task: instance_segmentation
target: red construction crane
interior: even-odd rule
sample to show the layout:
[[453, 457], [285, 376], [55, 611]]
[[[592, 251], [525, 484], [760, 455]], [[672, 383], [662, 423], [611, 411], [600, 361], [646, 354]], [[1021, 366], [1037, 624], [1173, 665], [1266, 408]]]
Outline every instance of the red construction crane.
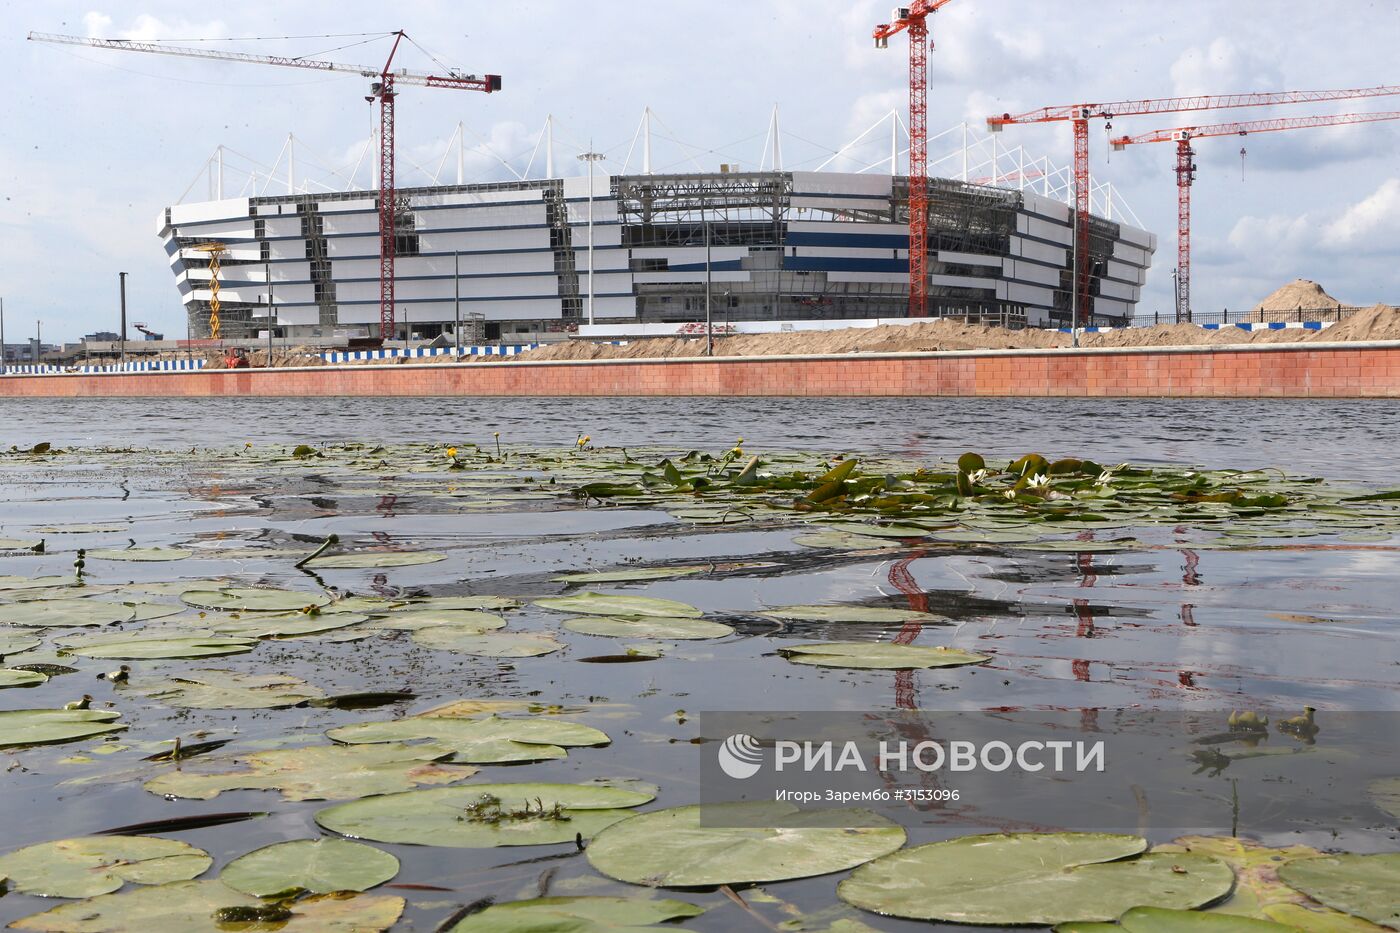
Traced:
[[1073, 125], [1074, 139], [1075, 227], [1074, 248], [1075, 277], [1074, 312], [1076, 323], [1081, 314], [1089, 313], [1089, 206], [1090, 202], [1088, 120], [1098, 118], [1107, 120], [1113, 117], [1278, 105], [1397, 95], [1400, 91], [1400, 85], [1354, 89], [1253, 93], [1224, 95], [1209, 95], [1101, 103], [1084, 103], [1043, 108], [1016, 115], [1007, 113], [987, 118], [988, 128], [997, 133], [1006, 125], [1070, 121]]
[[391, 71], [392, 62], [405, 33], [400, 30], [392, 33], [394, 42], [384, 66], [380, 68], [293, 57], [273, 56], [166, 45], [158, 42], [109, 39], [31, 32], [27, 39], [34, 41], [234, 62], [270, 65], [355, 74], [376, 79], [365, 99], [380, 104], [379, 201], [380, 276], [380, 337], [385, 340], [393, 338], [395, 326], [395, 247], [396, 213], [394, 107], [397, 84], [489, 92], [501, 90], [501, 76], [490, 74], [480, 77], [451, 70], [446, 75], [412, 72], [405, 69]]
[[952, 0], [917, 0], [910, 7], [895, 8], [893, 22], [876, 26], [873, 33], [877, 48], [887, 48], [889, 37], [907, 29], [909, 36], [909, 175], [908, 179], [909, 245], [909, 316], [926, 317], [928, 284], [927, 269], [927, 54], [929, 46], [927, 17]]
[[1160, 129], [1135, 136], [1124, 136], [1111, 139], [1114, 151], [1121, 151], [1132, 145], [1148, 143], [1177, 142], [1176, 174], [1178, 189], [1178, 254], [1176, 298], [1176, 322], [1191, 321], [1190, 289], [1191, 271], [1191, 187], [1195, 177], [1196, 168], [1191, 139], [1225, 136], [1244, 136], [1256, 133], [1400, 120], [1400, 112], [1372, 112], [1289, 118]]

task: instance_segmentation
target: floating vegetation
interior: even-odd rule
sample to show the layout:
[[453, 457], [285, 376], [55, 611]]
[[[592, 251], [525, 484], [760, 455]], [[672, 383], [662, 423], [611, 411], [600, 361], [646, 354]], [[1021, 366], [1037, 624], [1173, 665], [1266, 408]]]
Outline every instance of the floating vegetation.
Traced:
[[324, 692], [291, 675], [249, 673], [220, 669], [208, 669], [182, 672], [176, 675], [151, 679], [140, 678], [136, 683], [128, 683], [122, 692], [144, 697], [169, 706], [200, 709], [274, 709], [290, 707], [306, 701], [323, 697]]
[[340, 839], [324, 838], [299, 840], [274, 844], [240, 856], [224, 867], [219, 879], [230, 888], [262, 898], [283, 898], [303, 893], [326, 894], [342, 891], [362, 892], [394, 878], [399, 873], [399, 861], [393, 856], [371, 846]]
[[[603, 783], [581, 784], [518, 783], [514, 784], [476, 784], [372, 797], [324, 809], [316, 813], [316, 822], [324, 828], [346, 836], [381, 842], [472, 848], [553, 844], [591, 838], [605, 828], [633, 815], [630, 809], [653, 800], [655, 791]], [[511, 819], [486, 819], [491, 812], [516, 813]]]
[[291, 612], [313, 607], [323, 607], [332, 601], [330, 597], [322, 593], [283, 590], [268, 588], [229, 587], [218, 590], [188, 590], [180, 594], [181, 601], [196, 608], [241, 611]]
[[0, 857], [0, 877], [8, 877], [10, 888], [21, 893], [47, 897], [84, 898], [119, 890], [125, 883], [156, 885], [195, 878], [207, 870], [213, 861], [206, 852], [183, 842], [148, 836], [124, 835], [101, 835], [53, 841], [25, 847]]
[[143, 660], [173, 659], [189, 659], [236, 654], [252, 651], [258, 642], [254, 639], [195, 633], [170, 635], [134, 633], [130, 634], [74, 636], [63, 639], [60, 643], [63, 651], [91, 658]]
[[349, 744], [426, 741], [453, 750], [451, 761], [476, 764], [512, 763], [564, 758], [567, 754], [566, 747], [607, 745], [611, 740], [606, 733], [588, 726], [552, 718], [504, 719], [492, 715], [479, 719], [468, 719], [421, 715], [385, 722], [363, 722], [331, 729], [326, 735], [335, 741]]
[[0, 748], [58, 743], [71, 741], [127, 729], [126, 725], [112, 722], [122, 715], [117, 711], [84, 709], [21, 709], [0, 711]]
[[992, 657], [953, 648], [894, 643], [848, 641], [804, 644], [781, 648], [778, 653], [797, 664], [831, 667], [896, 670], [901, 669], [950, 667], [988, 663]]
[[[1244, 471], [963, 455], [956, 463], [920, 464], [893, 457], [604, 448], [582, 435], [574, 446], [324, 443], [212, 451], [57, 450], [28, 440], [0, 459], [0, 480], [45, 484], [55, 514], [7, 516], [0, 552], [0, 689], [0, 721], [0, 743], [17, 806], [6, 813], [14, 851], [0, 856], [5, 923], [38, 907], [13, 894], [84, 898], [13, 922], [15, 930], [379, 930], [398, 924], [406, 902], [369, 889], [436, 892], [414, 903], [413, 928], [463, 931], [665, 929], [718, 909], [692, 926], [864, 932], [859, 911], [924, 921], [1056, 925], [1059, 933], [1307, 930], [1346, 933], [1397, 927], [1397, 859], [1207, 835], [1165, 840], [1100, 833], [999, 833], [908, 847], [903, 827], [873, 811], [802, 811], [787, 803], [696, 804], [693, 762], [717, 747], [701, 710], [834, 708], [848, 711], [934, 708], [941, 691], [960, 709], [1080, 710], [1086, 732], [1111, 708], [1237, 703], [1226, 739], [1166, 750], [1167, 767], [1202, 765], [1203, 798], [1229, 809], [1235, 774], [1276, 767], [1280, 786], [1329, 758], [1330, 710], [1357, 698], [1390, 708], [1389, 606], [1335, 594], [1373, 576], [1400, 544], [1400, 491], [1352, 488], [1271, 469]], [[1290, 829], [1338, 828], [1329, 847], [1390, 850], [1400, 778], [1367, 772], [1337, 810], [1290, 816]], [[900, 823], [1023, 827], [969, 792], [963, 806], [889, 808]], [[60, 489], [89, 469], [124, 495], [70, 510]], [[1239, 595], [1240, 567], [1263, 554], [1278, 558], [1270, 584]], [[429, 857], [403, 860], [358, 840], [436, 847]], [[209, 854], [163, 836], [193, 830], [225, 866], [213, 880]], [[1239, 835], [1254, 835], [1258, 801], [1241, 797]], [[694, 889], [680, 901], [665, 898], [625, 885]], [[500, 846], [545, 846], [511, 858], [485, 851]], [[1318, 659], [1326, 636], [1353, 653]], [[1336, 556], [1304, 566], [1306, 548]], [[236, 804], [200, 804], [230, 791]]]
[[751, 802], [729, 804], [684, 806], [641, 814], [603, 831], [585, 853], [593, 867], [612, 878], [630, 883], [660, 887], [686, 887], [775, 881], [819, 875], [848, 869], [898, 850], [905, 842], [905, 831], [898, 824], [867, 811], [801, 811], [790, 803]]
[[840, 899], [868, 911], [902, 918], [974, 924], [1016, 925], [1113, 920], [1133, 907], [1146, 906], [1190, 910], [1222, 898], [1232, 890], [1235, 877], [1229, 866], [1211, 857], [1187, 853], [1145, 854], [1149, 844], [1141, 837], [1100, 833], [1023, 833], [1006, 835], [970, 836], [901, 850], [862, 866], [837, 887]]
[[10, 924], [13, 929], [46, 933], [149, 933], [155, 931], [239, 929], [232, 924], [257, 924], [265, 929], [319, 930], [328, 933], [373, 933], [390, 929], [402, 914], [405, 902], [398, 896], [372, 895], [343, 896], [322, 895], [270, 906], [257, 897], [242, 893], [217, 880], [197, 880], [142, 887], [65, 904]]
[[181, 767], [144, 782], [145, 789], [155, 794], [195, 799], [211, 799], [228, 790], [251, 789], [278, 790], [286, 800], [326, 800], [347, 799], [398, 792], [425, 785], [447, 784], [472, 776], [477, 770], [471, 767], [438, 765], [452, 750], [441, 746], [388, 744], [314, 746], [221, 756], [205, 756], [183, 763]]

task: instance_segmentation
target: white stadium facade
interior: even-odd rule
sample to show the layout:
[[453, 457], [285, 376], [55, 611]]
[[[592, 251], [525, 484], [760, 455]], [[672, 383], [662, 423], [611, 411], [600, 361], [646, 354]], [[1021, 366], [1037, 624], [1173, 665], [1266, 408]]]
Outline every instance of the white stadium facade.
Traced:
[[[588, 320], [590, 290], [596, 324], [657, 325], [704, 320], [707, 279], [716, 322], [898, 318], [907, 316], [907, 179], [900, 175], [817, 171], [722, 171], [713, 173], [604, 175], [579, 177], [399, 188], [395, 339], [428, 338], [452, 330], [457, 313], [485, 321], [485, 339], [510, 339], [514, 334], [571, 330]], [[354, 190], [223, 199], [169, 206], [157, 222], [195, 338], [209, 335], [210, 258], [200, 245], [223, 243], [219, 281], [223, 337], [252, 337], [266, 332], [270, 317], [276, 336], [306, 339], [379, 335], [377, 191]], [[929, 314], [1042, 328], [1070, 323], [1071, 211], [1063, 201], [1024, 189], [930, 177]], [[1091, 227], [1091, 312], [1081, 324], [1116, 324], [1132, 317], [1156, 246], [1154, 234], [1096, 214]]]

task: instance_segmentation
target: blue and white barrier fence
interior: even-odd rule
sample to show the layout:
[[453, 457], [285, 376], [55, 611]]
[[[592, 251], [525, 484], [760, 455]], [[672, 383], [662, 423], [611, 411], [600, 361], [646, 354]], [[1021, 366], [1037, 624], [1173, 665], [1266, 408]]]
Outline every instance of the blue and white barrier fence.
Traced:
[[[1206, 330], [1215, 330], [1236, 328], [1247, 331], [1302, 329], [1319, 331], [1334, 325], [1335, 321], [1308, 321], [1306, 322], [1240, 322], [1231, 324], [1207, 323], [1193, 325]], [[1101, 333], [1122, 330], [1136, 329], [1133, 327], [1092, 326], [1079, 328], [1080, 333]], [[1063, 333], [1071, 333], [1073, 329], [1066, 327], [1053, 329]]]
[[[332, 351], [319, 354], [322, 359], [329, 363], [339, 363], [353, 361], [365, 361], [398, 358], [423, 358], [447, 355], [457, 355], [458, 348], [454, 347], [389, 348], [376, 350], [354, 351]], [[460, 347], [462, 356], [513, 356], [538, 347], [537, 343], [512, 345], [473, 345]]]
[[11, 364], [5, 367], [3, 374], [20, 375], [77, 373], [82, 374], [159, 371], [187, 371], [203, 369], [207, 360], [200, 358], [156, 361], [132, 361], [125, 364], [112, 364], [108, 365], [86, 364], [63, 366], [51, 364]]

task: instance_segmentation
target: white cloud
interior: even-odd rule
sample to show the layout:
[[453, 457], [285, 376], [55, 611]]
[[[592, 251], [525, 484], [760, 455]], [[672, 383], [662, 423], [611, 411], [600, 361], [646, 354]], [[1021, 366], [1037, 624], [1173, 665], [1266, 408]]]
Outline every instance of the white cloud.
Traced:
[[1258, 48], [1273, 48], [1271, 43], [1256, 43], [1244, 48], [1232, 39], [1223, 36], [1215, 39], [1206, 46], [1194, 46], [1182, 53], [1171, 66], [1170, 70], [1175, 96], [1187, 96], [1208, 94], [1219, 95], [1281, 89], [1286, 87], [1276, 54], [1267, 57], [1254, 50]]
[[1377, 190], [1361, 201], [1349, 207], [1322, 229], [1325, 244], [1332, 247], [1360, 247], [1363, 251], [1394, 253], [1400, 246], [1400, 178], [1389, 178]]
[[83, 21], [86, 35], [95, 38], [111, 38], [135, 41], [214, 39], [225, 37], [228, 33], [227, 27], [221, 19], [202, 22], [179, 20], [168, 23], [148, 14], [138, 15], [127, 28], [116, 29], [114, 19], [105, 13], [94, 11], [84, 14]]

